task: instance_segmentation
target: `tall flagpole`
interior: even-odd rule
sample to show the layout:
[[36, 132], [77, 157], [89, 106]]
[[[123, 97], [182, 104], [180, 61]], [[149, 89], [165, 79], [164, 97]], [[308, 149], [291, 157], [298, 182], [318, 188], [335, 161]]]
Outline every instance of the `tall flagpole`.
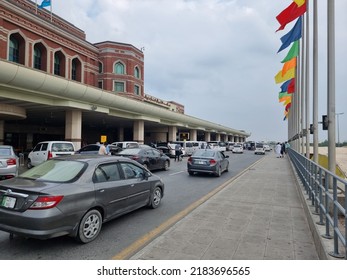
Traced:
[[51, 0], [50, 3], [50, 10], [51, 16], [50, 14], [51, 18], [50, 17], [51, 21], [52, 23], [52, 10], [53, 0]]
[[309, 57], [310, 51], [309, 46], [310, 48], [309, 39], [309, 0], [306, 0], [306, 9], [307, 11], [305, 16], [306, 18], [306, 31], [305, 36], [306, 40], [305, 63], [305, 98], [306, 96], [305, 105], [306, 105], [305, 112], [305, 118], [306, 122], [305, 126], [306, 130], [306, 157], [309, 158], [310, 156], [310, 133], [309, 128], [310, 124], [309, 109], [310, 92], [309, 87], [309, 82], [310, 77], [309, 72], [310, 68], [309, 65], [310, 61]]
[[318, 4], [318, 0], [314, 0], [313, 15], [313, 161], [318, 164], [318, 108], [318, 10], [317, 8]]
[[335, 15], [335, 0], [327, 0], [328, 20], [328, 29], [327, 27], [328, 35], [328, 67], [327, 71], [328, 81], [328, 93], [327, 91], [328, 99], [327, 105], [328, 119], [328, 161], [329, 171], [335, 174], [336, 170], [336, 149], [335, 128], [336, 124], [335, 123], [335, 69]]
[[35, 13], [37, 14], [38, 9], [37, 0], [35, 0]]

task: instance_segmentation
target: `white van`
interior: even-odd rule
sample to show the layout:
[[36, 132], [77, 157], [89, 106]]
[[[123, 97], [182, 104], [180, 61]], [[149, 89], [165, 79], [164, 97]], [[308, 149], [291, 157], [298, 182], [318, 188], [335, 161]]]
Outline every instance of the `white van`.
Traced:
[[73, 155], [75, 152], [75, 148], [73, 143], [72, 142], [64, 141], [45, 141], [43, 142], [39, 142], [28, 155], [27, 168], [31, 168], [38, 165], [47, 160], [54, 157], [68, 155]]
[[208, 144], [209, 145], [211, 149], [216, 149], [223, 152], [226, 151], [226, 143], [221, 141], [209, 141]]
[[122, 149], [133, 148], [139, 148], [139, 143], [135, 141], [122, 141], [118, 142], [114, 142], [110, 144], [113, 145], [114, 145]]

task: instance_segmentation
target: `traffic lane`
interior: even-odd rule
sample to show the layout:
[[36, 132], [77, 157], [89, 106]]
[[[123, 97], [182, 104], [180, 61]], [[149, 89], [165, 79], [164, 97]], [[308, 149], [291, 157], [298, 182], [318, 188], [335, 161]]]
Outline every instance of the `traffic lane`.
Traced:
[[81, 245], [75, 242], [74, 239], [66, 236], [48, 240], [27, 239], [15, 235], [13, 240], [9, 240], [9, 234], [0, 231], [0, 259], [11, 259], [15, 260], [26, 259], [38, 260], [43, 259], [47, 260], [52, 259], [58, 260], [63, 259], [88, 259], [97, 260], [110, 259], [149, 232], [158, 227], [169, 219], [219, 186], [249, 166], [261, 157], [249, 152], [240, 155], [228, 153], [230, 164], [229, 172], [225, 172], [221, 177], [217, 177], [206, 175], [189, 176], [186, 170], [186, 158], [179, 162], [171, 161], [171, 166], [169, 171], [165, 171], [153, 172], [158, 176], [162, 177], [166, 185], [165, 194], [162, 204], [158, 209], [153, 209], [143, 208], [104, 224], [101, 232], [98, 238], [91, 243], [85, 245]]

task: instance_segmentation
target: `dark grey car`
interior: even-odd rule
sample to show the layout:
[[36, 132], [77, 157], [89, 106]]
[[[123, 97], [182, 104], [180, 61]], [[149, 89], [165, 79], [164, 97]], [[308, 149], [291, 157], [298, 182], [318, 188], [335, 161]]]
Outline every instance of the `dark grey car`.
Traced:
[[213, 174], [219, 177], [224, 171], [228, 171], [229, 165], [228, 155], [226, 155], [222, 152], [215, 149], [199, 149], [194, 152], [188, 159], [187, 164], [187, 168], [189, 175], [193, 175], [196, 173], [206, 173]]
[[100, 232], [102, 223], [144, 206], [155, 208], [159, 206], [164, 193], [164, 184], [161, 179], [147, 170], [135, 161], [122, 157], [107, 157], [79, 155], [53, 158], [25, 172], [18, 177], [4, 181], [0, 183], [0, 230], [19, 235], [40, 239], [46, 239], [64, 235], [69, 235], [84, 243], [92, 242]]

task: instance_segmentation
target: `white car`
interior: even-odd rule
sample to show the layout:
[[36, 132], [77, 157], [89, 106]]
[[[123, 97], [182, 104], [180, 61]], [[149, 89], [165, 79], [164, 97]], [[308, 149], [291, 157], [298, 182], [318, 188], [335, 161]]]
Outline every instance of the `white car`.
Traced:
[[243, 153], [243, 146], [238, 144], [235, 144], [232, 149], [232, 153]]
[[256, 143], [255, 148], [255, 152], [253, 153], [258, 154], [263, 154], [264, 156], [265, 152], [264, 144], [260, 143]]
[[29, 169], [40, 164], [49, 159], [54, 157], [68, 155], [73, 155], [75, 152], [75, 148], [73, 143], [72, 142], [64, 141], [45, 141], [43, 142], [39, 142], [33, 149], [29, 154], [28, 157], [27, 166]]

